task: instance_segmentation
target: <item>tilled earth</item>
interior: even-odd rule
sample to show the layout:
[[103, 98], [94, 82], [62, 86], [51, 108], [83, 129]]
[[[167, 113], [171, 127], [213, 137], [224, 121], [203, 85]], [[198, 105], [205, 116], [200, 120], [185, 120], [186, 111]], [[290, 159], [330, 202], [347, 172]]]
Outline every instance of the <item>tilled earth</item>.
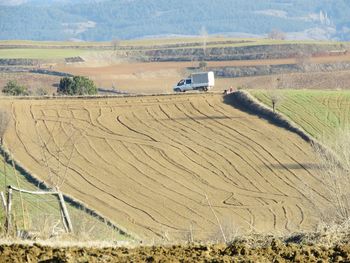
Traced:
[[[80, 99], [30, 100], [0, 99], [0, 108], [10, 111], [14, 118], [6, 131], [4, 141], [15, 158], [27, 170], [49, 185], [59, 185], [64, 193], [79, 200], [125, 229], [144, 240], [163, 239], [175, 243], [188, 240], [187, 235], [191, 234], [196, 241], [216, 240], [219, 229], [212, 208], [229, 234], [237, 232], [245, 233], [253, 229], [259, 233], [284, 233], [310, 231], [315, 227], [320, 209], [327, 209], [330, 205], [326, 183], [321, 180], [318, 168], [318, 160], [311, 145], [297, 135], [234, 107], [227, 98], [215, 93], [174, 95]], [[47, 166], [52, 172], [48, 173]]]
[[0, 262], [350, 262], [350, 242], [330, 246], [287, 243], [281, 241], [277, 239], [274, 239], [266, 244], [253, 246], [241, 241], [227, 245], [223, 244], [207, 245], [184, 245], [162, 246], [154, 246], [130, 248], [121, 247], [111, 248], [95, 248], [67, 247], [57, 248], [36, 244], [30, 245], [16, 244], [0, 246]]

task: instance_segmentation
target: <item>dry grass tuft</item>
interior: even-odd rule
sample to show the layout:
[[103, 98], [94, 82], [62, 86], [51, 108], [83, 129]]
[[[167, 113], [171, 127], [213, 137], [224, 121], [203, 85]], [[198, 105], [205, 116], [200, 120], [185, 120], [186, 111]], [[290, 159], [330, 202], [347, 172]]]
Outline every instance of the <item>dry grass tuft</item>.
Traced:
[[330, 199], [330, 205], [328, 209], [323, 212], [323, 220], [328, 224], [333, 224], [342, 226], [349, 224], [350, 216], [350, 131], [349, 127], [344, 129], [339, 129], [330, 137], [323, 139], [324, 144], [328, 146], [331, 151], [327, 151], [314, 144], [314, 148], [320, 161], [319, 169], [322, 180], [326, 186], [327, 193]]

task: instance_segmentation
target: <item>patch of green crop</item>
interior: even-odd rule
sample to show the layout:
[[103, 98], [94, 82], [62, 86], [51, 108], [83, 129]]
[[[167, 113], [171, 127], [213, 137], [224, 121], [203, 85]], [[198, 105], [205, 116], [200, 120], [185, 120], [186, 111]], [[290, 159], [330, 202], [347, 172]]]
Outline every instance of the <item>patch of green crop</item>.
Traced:
[[320, 138], [324, 136], [331, 136], [337, 129], [349, 126], [350, 120], [350, 91], [314, 90], [276, 90], [272, 91], [264, 90], [253, 90], [249, 92], [260, 101], [269, 106], [272, 107], [271, 97], [278, 94], [277, 110], [286, 116], [304, 129], [308, 133], [316, 138]]
[[22, 49], [16, 48], [12, 48], [14, 49], [0, 49], [0, 58], [5, 59], [58, 59], [62, 59], [68, 57], [82, 56], [83, 55], [88, 51], [76, 49], [61, 49], [57, 48], [53, 49], [27, 48]]

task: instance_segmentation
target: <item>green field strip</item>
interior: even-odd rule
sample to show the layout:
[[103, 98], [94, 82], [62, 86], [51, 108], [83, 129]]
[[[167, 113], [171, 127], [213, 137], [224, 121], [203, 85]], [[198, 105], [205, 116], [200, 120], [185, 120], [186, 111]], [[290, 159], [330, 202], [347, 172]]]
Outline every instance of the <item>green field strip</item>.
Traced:
[[350, 91], [309, 90], [278, 90], [274, 91], [258, 90], [251, 90], [250, 93], [263, 103], [271, 107], [272, 107], [271, 98], [270, 99], [271, 94], [276, 93], [282, 98], [277, 106], [277, 111], [280, 112], [300, 126], [311, 135], [317, 138], [321, 138], [323, 136], [330, 136], [336, 129], [345, 127], [349, 125], [350, 118], [349, 114], [350, 110]]
[[61, 49], [57, 48], [53, 49], [42, 49], [36, 48], [30, 49], [32, 48], [25, 49], [15, 48], [13, 49], [0, 49], [0, 59], [63, 59], [69, 57], [83, 56], [84, 55], [88, 53], [89, 52], [85, 50], [73, 49]]

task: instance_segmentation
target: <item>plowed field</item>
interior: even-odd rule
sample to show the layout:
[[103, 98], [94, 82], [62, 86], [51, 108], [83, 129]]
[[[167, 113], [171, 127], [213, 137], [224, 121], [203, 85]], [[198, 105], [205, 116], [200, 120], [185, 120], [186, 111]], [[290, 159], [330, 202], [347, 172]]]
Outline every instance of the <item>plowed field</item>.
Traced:
[[1, 105], [10, 107], [14, 119], [5, 135], [5, 143], [19, 162], [42, 180], [57, 183], [64, 192], [84, 202], [90, 207], [98, 211], [129, 231], [145, 239], [160, 238], [171, 240], [185, 239], [191, 234], [193, 238], [202, 240], [220, 238], [218, 219], [227, 235], [252, 231], [267, 233], [287, 233], [293, 231], [311, 230], [318, 222], [318, 208], [328, 204], [315, 164], [316, 160], [310, 145], [294, 134], [257, 117], [243, 112], [224, 102], [222, 95], [209, 93], [162, 96], [130, 97], [102, 99], [12, 100], [1, 99]]

